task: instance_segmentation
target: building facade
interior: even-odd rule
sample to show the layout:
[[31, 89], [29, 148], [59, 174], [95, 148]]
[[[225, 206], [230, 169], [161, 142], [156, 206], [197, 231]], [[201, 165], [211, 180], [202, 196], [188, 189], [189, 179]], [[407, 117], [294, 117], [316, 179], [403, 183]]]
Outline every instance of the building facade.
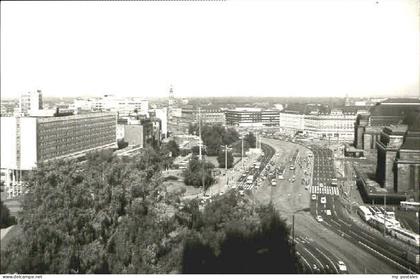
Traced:
[[391, 125], [383, 128], [380, 139], [377, 143], [377, 161], [376, 180], [380, 185], [390, 191], [404, 194], [408, 198], [412, 198], [416, 201], [420, 201], [420, 110], [416, 115], [407, 116], [407, 121], [408, 125]]
[[280, 112], [280, 131], [287, 134], [295, 134], [301, 132], [306, 134], [311, 137], [318, 138], [323, 138], [338, 141], [352, 141], [354, 137], [354, 122], [356, 118], [356, 112], [354, 111], [340, 109], [336, 109], [326, 112], [322, 112], [319, 110], [311, 111], [303, 107], [301, 110], [290, 110], [286, 109]]
[[383, 128], [390, 125], [397, 125], [403, 123], [407, 115], [414, 111], [418, 110], [420, 107], [420, 99], [398, 98], [388, 99], [371, 107], [368, 113], [360, 114], [357, 117], [355, 122], [354, 143], [355, 147], [360, 149], [369, 150], [376, 149], [376, 143], [380, 138]]
[[264, 110], [260, 108], [237, 108], [233, 110], [227, 110], [225, 113], [226, 125], [230, 126], [247, 127], [278, 127], [280, 120], [280, 112], [277, 110]]
[[118, 98], [112, 95], [105, 95], [99, 98], [89, 99], [81, 99], [81, 98], [74, 100], [74, 101], [71, 107], [76, 111], [80, 110], [101, 111], [108, 111], [117, 113], [121, 116], [138, 115], [149, 115], [149, 104], [148, 100], [144, 100], [140, 98]]
[[41, 90], [36, 90], [36, 91], [24, 93], [20, 95], [19, 102], [19, 111], [21, 116], [27, 116], [31, 115], [31, 114], [43, 109], [42, 92]]
[[356, 114], [352, 113], [344, 113], [340, 110], [332, 110], [330, 114], [310, 114], [304, 116], [304, 130], [308, 136], [316, 138], [327, 138], [334, 141], [352, 141], [354, 137], [354, 122], [356, 118]]
[[279, 121], [280, 131], [287, 134], [294, 134], [298, 132], [303, 132], [305, 128], [305, 123], [304, 114], [299, 112], [291, 111], [281, 111], [279, 115]]
[[1, 144], [2, 148], [1, 157], [1, 177], [5, 184], [8, 197], [12, 197], [21, 194], [22, 178], [22, 173], [32, 170], [41, 162], [57, 159], [82, 156], [88, 152], [100, 149], [116, 147], [116, 115], [112, 113], [91, 113], [86, 114], [52, 117], [1, 117]]

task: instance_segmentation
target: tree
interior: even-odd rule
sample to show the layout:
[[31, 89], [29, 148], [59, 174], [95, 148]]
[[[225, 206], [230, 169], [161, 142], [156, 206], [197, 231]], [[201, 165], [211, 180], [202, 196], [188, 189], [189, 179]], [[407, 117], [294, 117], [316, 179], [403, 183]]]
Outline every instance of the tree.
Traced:
[[172, 157], [174, 158], [180, 155], [180, 149], [178, 145], [175, 140], [170, 140], [166, 145], [167, 150], [171, 152], [172, 153]]
[[128, 146], [128, 142], [127, 142], [123, 139], [117, 141], [118, 149], [122, 149]]
[[[219, 168], [225, 168], [226, 155], [224, 151], [220, 152], [219, 153], [217, 158], [218, 164], [219, 162]], [[227, 167], [228, 169], [233, 167], [234, 158], [233, 157], [232, 152], [227, 152]]]
[[244, 141], [245, 141], [249, 144], [250, 148], [255, 148], [256, 146], [256, 139], [255, 135], [251, 132], [250, 132], [246, 135], [245, 136]]
[[211, 170], [214, 168], [214, 165], [209, 162], [205, 162], [197, 159], [199, 158], [193, 156], [188, 165], [187, 169], [185, 169], [183, 173], [184, 179], [184, 183], [187, 185], [191, 185], [197, 187], [203, 186], [204, 181], [204, 188], [206, 191], [208, 187], [214, 183], [214, 179], [212, 176]]
[[207, 273], [240, 274], [247, 273], [256, 274], [263, 273], [267, 274], [282, 273], [297, 273], [302, 270], [298, 259], [295, 253], [293, 244], [289, 242], [289, 229], [284, 219], [282, 219], [271, 204], [267, 206], [261, 206], [254, 211], [248, 206], [242, 207], [233, 196], [229, 194], [212, 204], [206, 206], [203, 215], [204, 227], [195, 232], [185, 241], [183, 259], [183, 273]]
[[[121, 159], [106, 151], [88, 154], [87, 160], [83, 165], [71, 160], [59, 160], [39, 165], [31, 174], [28, 180], [27, 193], [23, 198], [23, 208], [19, 218], [19, 224], [22, 229], [22, 236], [12, 241], [1, 254], [1, 273], [8, 273], [144, 273], [172, 272], [174, 263], [171, 257], [179, 257], [177, 249], [171, 250], [171, 245], [163, 241], [174, 228], [173, 221], [164, 209], [169, 204], [174, 203], [174, 197], [165, 193], [160, 176], [161, 161], [158, 154], [152, 148], [146, 148], [141, 155], [133, 158]], [[181, 243], [178, 239], [173, 245], [181, 248]]]
[[1, 205], [0, 212], [0, 228], [6, 228], [17, 223], [15, 217], [11, 216], [10, 213], [9, 209], [4, 205], [3, 201], [0, 201], [0, 207]]
[[222, 138], [224, 146], [225, 145], [230, 145], [235, 142], [239, 140], [239, 133], [233, 128], [227, 128], [224, 133]]
[[[199, 155], [199, 146], [193, 146], [191, 150], [194, 155]], [[203, 156], [204, 155], [207, 155], [206, 148], [202, 148], [201, 152]]]

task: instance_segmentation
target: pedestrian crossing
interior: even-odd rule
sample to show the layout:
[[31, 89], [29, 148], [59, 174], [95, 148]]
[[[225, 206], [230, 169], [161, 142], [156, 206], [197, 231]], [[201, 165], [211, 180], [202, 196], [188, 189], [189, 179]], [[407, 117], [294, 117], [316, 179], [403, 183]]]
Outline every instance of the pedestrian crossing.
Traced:
[[311, 193], [314, 194], [332, 195], [334, 195], [339, 196], [339, 192], [338, 187], [324, 186], [325, 187], [313, 186], [311, 188]]

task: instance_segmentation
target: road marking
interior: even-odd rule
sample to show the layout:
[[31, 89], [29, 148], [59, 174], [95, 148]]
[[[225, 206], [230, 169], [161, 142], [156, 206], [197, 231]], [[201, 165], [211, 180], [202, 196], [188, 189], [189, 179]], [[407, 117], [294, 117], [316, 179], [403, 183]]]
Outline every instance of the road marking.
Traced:
[[330, 220], [333, 222], [340, 227], [341, 227], [341, 224], [340, 224], [333, 219]]
[[303, 255], [298, 252], [296, 252], [300, 254], [299, 255], [302, 259], [309, 267], [309, 268], [311, 271], [312, 274], [313, 272], [312, 268], [308, 262], [303, 256]]
[[324, 268], [324, 266], [322, 264], [319, 260], [319, 259], [314, 256], [311, 252], [304, 247], [303, 249], [307, 252], [319, 263], [322, 268], [323, 270]]
[[329, 261], [332, 265], [338, 274], [338, 272], [339, 272], [334, 263], [330, 258], [325, 255], [322, 251], [315, 247], [315, 249]]
[[414, 272], [409, 269], [408, 269], [404, 266], [398, 263], [384, 255], [364, 243], [360, 241], [357, 242], [366, 248], [372, 251], [378, 255], [379, 255], [387, 260], [391, 262], [397, 266], [401, 268], [409, 273], [415, 274], [414, 273]]

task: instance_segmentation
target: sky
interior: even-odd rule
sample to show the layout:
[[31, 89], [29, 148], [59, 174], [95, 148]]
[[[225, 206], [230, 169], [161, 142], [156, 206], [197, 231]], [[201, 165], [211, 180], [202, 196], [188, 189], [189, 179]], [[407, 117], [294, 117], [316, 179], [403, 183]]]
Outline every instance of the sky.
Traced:
[[167, 97], [171, 84], [176, 97], [225, 96], [307, 96], [334, 97], [400, 96], [419, 96], [420, 9], [418, 0], [279, 1], [238, 1], [179, 2], [121, 2], [117, 1], [103, 2], [61, 1], [1, 2], [1, 97], [15, 97], [24, 92], [41, 89], [45, 96], [71, 97], [109, 94], [147, 98]]

